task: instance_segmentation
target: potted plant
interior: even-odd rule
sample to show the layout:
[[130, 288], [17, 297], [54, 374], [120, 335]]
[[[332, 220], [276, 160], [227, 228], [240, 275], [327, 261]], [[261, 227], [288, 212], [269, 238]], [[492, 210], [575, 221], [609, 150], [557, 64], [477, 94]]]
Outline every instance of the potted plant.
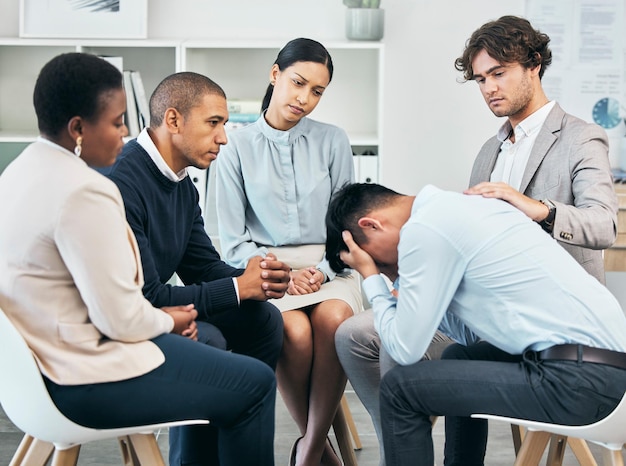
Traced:
[[384, 32], [384, 10], [380, 8], [380, 0], [343, 0], [344, 5], [348, 7], [346, 13], [346, 35], [348, 39], [355, 40], [378, 40], [382, 39]]

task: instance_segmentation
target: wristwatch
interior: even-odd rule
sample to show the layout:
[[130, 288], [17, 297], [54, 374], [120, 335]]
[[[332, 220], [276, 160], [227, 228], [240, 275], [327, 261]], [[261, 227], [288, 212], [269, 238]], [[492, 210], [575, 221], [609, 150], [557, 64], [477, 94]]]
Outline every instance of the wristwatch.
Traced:
[[549, 210], [547, 217], [540, 222], [539, 223], [542, 228], [547, 232], [551, 233], [553, 230], [554, 222], [556, 214], [556, 206], [551, 201], [547, 199], [542, 199], [544, 200], [539, 201], [546, 206]]

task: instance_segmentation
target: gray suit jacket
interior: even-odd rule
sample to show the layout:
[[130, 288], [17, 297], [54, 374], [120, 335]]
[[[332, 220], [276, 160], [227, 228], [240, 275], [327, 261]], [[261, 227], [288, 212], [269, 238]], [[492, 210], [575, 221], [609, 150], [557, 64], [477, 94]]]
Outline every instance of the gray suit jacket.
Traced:
[[[566, 113], [557, 103], [549, 114], [538, 135], [530, 155], [519, 191], [536, 200], [549, 199], [556, 205], [557, 209], [552, 235], [587, 271], [604, 284], [605, 278], [602, 251], [614, 243], [617, 232], [617, 212], [618, 206], [608, 156], [608, 138], [603, 129]], [[470, 186], [489, 180], [500, 150], [501, 142], [494, 136], [483, 145], [474, 163], [470, 179]]]

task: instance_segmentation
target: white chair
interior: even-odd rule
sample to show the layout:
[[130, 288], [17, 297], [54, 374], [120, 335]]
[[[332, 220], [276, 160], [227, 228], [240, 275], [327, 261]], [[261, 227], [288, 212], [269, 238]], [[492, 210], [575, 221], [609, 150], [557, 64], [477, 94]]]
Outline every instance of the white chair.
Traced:
[[[603, 461], [606, 466], [624, 466], [622, 447], [626, 442], [626, 393], [615, 410], [602, 420], [591, 424], [580, 426], [569, 426], [539, 422], [492, 415], [484, 414], [473, 414], [472, 417], [510, 423], [525, 427], [527, 431], [516, 459], [515, 466], [534, 466], [538, 464], [549, 441], [552, 436], [569, 437], [583, 439], [602, 446]], [[562, 458], [562, 450], [560, 453], [550, 452], [553, 460], [551, 464], [560, 465]]]
[[113, 429], [94, 429], [81, 426], [66, 418], [55, 406], [49, 395], [36, 362], [26, 342], [0, 308], [0, 339], [2, 346], [0, 353], [0, 403], [9, 419], [26, 434], [9, 465], [42, 466], [53, 456], [51, 466], [76, 466], [81, 444], [96, 440], [118, 438], [122, 449], [122, 458], [126, 466], [147, 465], [163, 466], [164, 462], [155, 439], [154, 432], [160, 429], [176, 426], [195, 424], [209, 424], [208, 420], [191, 420]]

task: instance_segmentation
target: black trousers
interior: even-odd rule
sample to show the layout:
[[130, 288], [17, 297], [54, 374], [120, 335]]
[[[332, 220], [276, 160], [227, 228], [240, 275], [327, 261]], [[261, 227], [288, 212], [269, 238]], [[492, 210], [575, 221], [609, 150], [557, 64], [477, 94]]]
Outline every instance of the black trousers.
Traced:
[[[239, 308], [214, 316], [207, 322], [198, 322], [198, 341], [222, 349], [230, 350], [235, 353], [247, 355], [264, 362], [274, 370], [282, 348], [283, 334], [283, 322], [282, 317], [276, 307], [269, 303], [256, 301], [243, 301]], [[198, 466], [219, 466], [219, 429], [212, 425], [199, 425], [195, 426], [171, 428], [169, 432], [169, 466], [191, 465]]]
[[430, 416], [445, 416], [445, 466], [483, 466], [487, 436], [487, 420], [470, 418], [474, 412], [569, 425], [581, 425], [594, 422], [607, 416], [619, 403], [626, 389], [626, 370], [605, 365], [572, 361], [540, 361], [532, 351], [516, 356], [508, 354], [485, 342], [466, 347], [456, 344], [447, 347], [439, 361], [423, 361], [407, 366], [398, 366], [389, 371], [382, 380], [380, 395], [383, 438], [387, 466], [408, 465], [432, 466], [434, 461]]
[[112, 428], [188, 419], [209, 419], [213, 430], [217, 432], [217, 447], [214, 451], [206, 448], [203, 439], [193, 435], [196, 426], [179, 427], [183, 458], [188, 452], [199, 465], [216, 458], [222, 466], [233, 465], [274, 465], [273, 449], [276, 383], [274, 372], [268, 365], [254, 358], [218, 349], [171, 334], [164, 334], [152, 340], [165, 355], [165, 362], [147, 374], [131, 379], [115, 382], [74, 386], [58, 385], [46, 379], [47, 388], [53, 400], [61, 412], [76, 423], [92, 428]]

